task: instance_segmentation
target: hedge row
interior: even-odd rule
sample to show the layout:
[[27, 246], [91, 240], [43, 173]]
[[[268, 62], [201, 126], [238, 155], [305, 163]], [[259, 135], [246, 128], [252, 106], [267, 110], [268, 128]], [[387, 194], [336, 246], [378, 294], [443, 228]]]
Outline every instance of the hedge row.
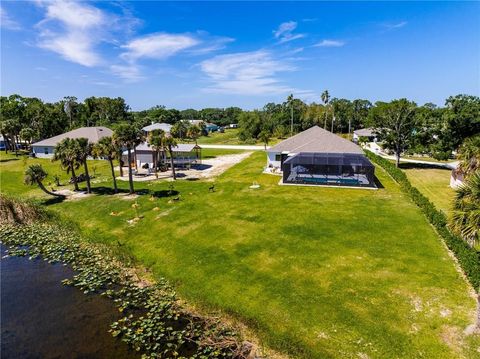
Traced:
[[412, 185], [403, 171], [396, 167], [394, 163], [379, 156], [367, 150], [365, 155], [373, 162], [379, 165], [386, 170], [389, 175], [398, 183], [403, 191], [409, 195], [417, 206], [423, 211], [429, 222], [433, 225], [448, 247], [454, 254], [458, 261], [463, 271], [474, 288], [478, 293], [480, 290], [480, 257], [479, 252], [472, 248], [463, 240], [458, 236], [449, 231], [447, 224], [447, 219], [444, 213], [436, 209], [434, 205], [421, 193]]

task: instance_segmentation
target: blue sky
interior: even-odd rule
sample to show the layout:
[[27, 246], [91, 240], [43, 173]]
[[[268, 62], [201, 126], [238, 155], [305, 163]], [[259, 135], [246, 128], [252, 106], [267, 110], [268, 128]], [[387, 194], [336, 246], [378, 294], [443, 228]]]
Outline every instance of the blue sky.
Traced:
[[121, 96], [135, 110], [161, 105], [182, 109], [193, 108], [238, 106], [248, 109], [261, 107], [268, 102], [281, 102], [290, 93], [308, 102], [319, 100], [322, 91], [327, 88], [332, 96], [351, 99], [364, 98], [374, 101], [406, 97], [419, 103], [432, 102], [442, 105], [447, 96], [461, 93], [480, 95], [480, 2], [474, 2], [226, 2], [74, 2], [32, 1], [1, 1], [1, 95], [16, 93], [26, 96], [39, 97], [46, 101], [56, 101], [67, 95], [76, 96], [81, 100], [89, 96]]

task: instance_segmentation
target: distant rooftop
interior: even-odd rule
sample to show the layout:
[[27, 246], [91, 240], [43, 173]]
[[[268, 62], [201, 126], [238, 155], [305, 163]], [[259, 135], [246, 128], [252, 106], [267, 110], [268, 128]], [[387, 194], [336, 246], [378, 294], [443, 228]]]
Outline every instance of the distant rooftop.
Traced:
[[372, 137], [377, 135], [376, 129], [374, 128], [366, 128], [362, 129], [359, 129], [354, 131], [354, 135], [355, 134], [361, 137]]
[[285, 140], [270, 148], [267, 152], [306, 153], [349, 153], [364, 154], [361, 148], [352, 142], [334, 134], [317, 126], [314, 126]]
[[146, 126], [142, 128], [143, 131], [148, 132], [155, 130], [162, 130], [165, 132], [170, 132], [172, 125], [165, 123], [153, 123], [153, 124]]
[[[172, 151], [175, 152], [190, 152], [194, 150], [195, 149], [201, 149], [201, 147], [197, 145], [193, 144], [177, 144], [177, 146], [172, 147]], [[144, 142], [134, 148], [138, 151], [153, 151], [153, 149], [148, 143]]]
[[41, 141], [32, 144], [32, 146], [51, 146], [55, 147], [59, 142], [66, 138], [76, 139], [81, 138], [87, 138], [89, 142], [93, 143], [97, 143], [101, 138], [113, 135], [113, 131], [106, 127], [82, 127]]

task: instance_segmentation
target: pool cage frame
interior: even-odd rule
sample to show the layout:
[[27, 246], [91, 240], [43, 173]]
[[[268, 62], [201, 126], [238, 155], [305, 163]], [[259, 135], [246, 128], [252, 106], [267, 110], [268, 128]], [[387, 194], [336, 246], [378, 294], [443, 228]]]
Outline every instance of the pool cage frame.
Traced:
[[283, 184], [294, 184], [357, 187], [365, 187], [376, 188], [375, 181], [374, 166], [363, 154], [343, 153], [299, 153], [288, 158], [282, 163], [283, 179]]

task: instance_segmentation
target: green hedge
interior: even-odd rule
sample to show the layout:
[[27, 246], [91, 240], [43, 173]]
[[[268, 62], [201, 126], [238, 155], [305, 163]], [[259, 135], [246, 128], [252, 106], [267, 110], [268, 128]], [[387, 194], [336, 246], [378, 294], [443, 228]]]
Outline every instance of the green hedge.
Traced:
[[421, 209], [429, 221], [436, 229], [438, 233], [445, 242], [448, 248], [453, 252], [466, 276], [476, 291], [480, 291], [480, 257], [479, 252], [469, 246], [466, 242], [456, 235], [450, 232], [447, 226], [447, 219], [444, 213], [436, 209], [434, 205], [421, 193], [412, 185], [403, 171], [396, 167], [394, 163], [379, 156], [369, 151], [365, 151], [368, 158], [373, 162], [384, 168], [391, 177], [400, 185], [401, 189], [409, 195], [417, 206]]

